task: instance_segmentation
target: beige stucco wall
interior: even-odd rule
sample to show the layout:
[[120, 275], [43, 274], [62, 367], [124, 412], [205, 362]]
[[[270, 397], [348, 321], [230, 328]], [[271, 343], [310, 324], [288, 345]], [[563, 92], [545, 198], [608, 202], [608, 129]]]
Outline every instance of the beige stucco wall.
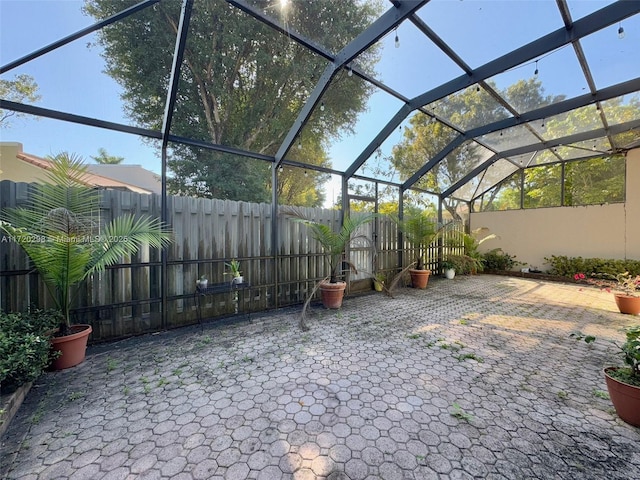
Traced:
[[17, 142], [0, 142], [0, 180], [10, 180], [16, 182], [23, 182], [30, 183], [35, 182], [44, 178], [42, 169], [17, 158], [17, 154], [23, 152], [22, 144]]
[[482, 251], [498, 247], [512, 255], [516, 255], [517, 260], [544, 270], [549, 267], [544, 262], [544, 257], [556, 255], [627, 259], [640, 259], [640, 149], [634, 149], [627, 154], [626, 181], [626, 203], [597, 206], [567, 207], [475, 213], [470, 214], [471, 228], [486, 227], [493, 233], [500, 235], [500, 239], [487, 241], [482, 246]]
[[640, 259], [640, 148], [630, 151], [627, 157], [627, 164], [626, 219], [627, 258]]

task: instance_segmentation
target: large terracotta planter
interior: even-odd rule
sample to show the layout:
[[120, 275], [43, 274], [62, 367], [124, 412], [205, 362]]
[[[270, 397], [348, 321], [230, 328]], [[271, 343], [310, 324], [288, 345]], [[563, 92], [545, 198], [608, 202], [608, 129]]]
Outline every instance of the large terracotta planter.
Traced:
[[412, 284], [413, 288], [417, 288], [422, 289], [426, 288], [431, 272], [430, 270], [424, 270], [410, 269], [409, 272], [410, 272]]
[[620, 312], [624, 314], [636, 315], [640, 315], [640, 297], [621, 294], [614, 294], [615, 300]]
[[52, 362], [50, 368], [53, 370], [61, 370], [75, 366], [83, 362], [85, 358], [88, 338], [92, 331], [91, 325], [80, 324], [70, 326], [72, 334], [60, 337], [52, 337], [51, 342], [53, 351], [59, 351], [63, 353]]
[[324, 282], [320, 284], [321, 299], [325, 308], [336, 309], [341, 308], [345, 290], [346, 288], [346, 282], [340, 281], [336, 283]]
[[609, 376], [607, 372], [617, 370], [617, 367], [609, 367], [604, 369], [605, 378], [610, 398], [615, 408], [616, 412], [621, 419], [632, 426], [640, 427], [640, 387], [629, 385]]

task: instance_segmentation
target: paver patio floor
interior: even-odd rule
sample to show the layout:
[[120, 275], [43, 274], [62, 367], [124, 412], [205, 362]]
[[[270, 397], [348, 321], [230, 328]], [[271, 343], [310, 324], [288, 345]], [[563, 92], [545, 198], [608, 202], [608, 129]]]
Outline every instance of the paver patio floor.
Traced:
[[[36, 383], [4, 438], [1, 469], [9, 479], [151, 479], [162, 478], [187, 479], [441, 479], [445, 478], [640, 479], [640, 430], [618, 420], [606, 395], [602, 367], [620, 362], [616, 347], [608, 340], [623, 340], [621, 328], [640, 319], [618, 314], [611, 294], [580, 286], [509, 277], [484, 275], [431, 281], [426, 291], [400, 289], [393, 300], [380, 294], [347, 299], [340, 312], [314, 308], [308, 333], [297, 328], [299, 308], [252, 316], [252, 322], [188, 328], [90, 348], [87, 360], [75, 369], [45, 375]], [[598, 336], [591, 346], [568, 337], [574, 330]]]

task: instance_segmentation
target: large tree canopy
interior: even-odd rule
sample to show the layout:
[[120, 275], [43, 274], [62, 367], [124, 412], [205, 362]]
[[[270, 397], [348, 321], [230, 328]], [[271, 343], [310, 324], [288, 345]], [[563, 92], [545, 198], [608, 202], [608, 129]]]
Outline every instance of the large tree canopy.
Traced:
[[[24, 74], [20, 74], [15, 76], [13, 80], [8, 80], [0, 79], [0, 98], [20, 103], [35, 103], [42, 97], [37, 93], [38, 86], [33, 78], [29, 75]], [[10, 128], [11, 124], [11, 118], [17, 118], [26, 114], [13, 111], [0, 109], [0, 128]]]
[[[558, 146], [552, 149], [529, 154], [532, 167], [515, 173], [507, 179], [501, 182], [483, 195], [482, 202], [478, 207], [483, 210], [501, 210], [521, 208], [521, 184], [524, 188], [522, 208], [532, 208], [563, 205], [567, 206], [608, 203], [624, 201], [625, 189], [625, 180], [624, 157], [619, 155], [598, 155], [610, 149], [607, 137], [591, 140], [593, 141]], [[557, 138], [597, 128], [599, 113], [592, 107], [584, 107], [545, 121], [545, 137]], [[640, 116], [640, 98], [634, 95], [625, 102], [619, 97], [602, 102], [608, 124], [615, 125], [629, 121]], [[630, 131], [617, 134], [616, 143], [623, 146], [637, 139], [637, 133]], [[595, 154], [595, 158], [567, 162], [564, 166], [564, 174], [560, 165], [545, 165], [563, 159], [568, 160]]]
[[[276, 152], [327, 64], [325, 60], [312, 54], [283, 35], [265, 26], [222, 0], [200, 0], [194, 4], [180, 78], [178, 97], [171, 133], [177, 135], [271, 155]], [[157, 129], [161, 126], [181, 3], [175, 0], [157, 4], [101, 30], [100, 40], [107, 63], [107, 72], [123, 86], [126, 112], [138, 125]], [[174, 144], [170, 166], [176, 177], [169, 185], [174, 192], [262, 202], [270, 198], [270, 178], [268, 167], [260, 162]], [[289, 4], [286, 11], [270, 6], [273, 2], [257, 0], [251, 4], [267, 9], [272, 16], [281, 16], [287, 26], [320, 42], [328, 51], [337, 52], [378, 16], [382, 6], [372, 7], [369, 2], [348, 2], [333, 0]], [[366, 84], [338, 74], [323, 98], [324, 110], [322, 115], [313, 115], [306, 129], [300, 154], [304, 163], [328, 166], [325, 151], [326, 140], [353, 127], [358, 114], [365, 106], [370, 90]], [[85, 0], [85, 11], [99, 20], [135, 4], [136, 0]], [[301, 180], [307, 185], [302, 190], [316, 189], [315, 193], [301, 195], [312, 203], [319, 199], [318, 176], [308, 175], [297, 181], [287, 181], [287, 171], [280, 176], [286, 186], [278, 193], [285, 198], [301, 198], [300, 193], [285, 191], [287, 183], [299, 189]], [[374, 47], [358, 58], [358, 67], [370, 72], [379, 57]], [[323, 24], [331, 26], [331, 35], [317, 36]]]
[[98, 148], [98, 156], [90, 156], [96, 163], [105, 165], [106, 164], [119, 164], [124, 161], [124, 157], [109, 155], [105, 148]]
[[[410, 125], [404, 131], [404, 140], [393, 149], [391, 161], [403, 179], [408, 178], [442, 150], [459, 135], [456, 131], [422, 113], [416, 113], [410, 120]], [[426, 107], [436, 113], [439, 117], [448, 119], [451, 124], [468, 129], [505, 118], [510, 115], [505, 108], [491, 97], [485, 90], [472, 87], [442, 99]], [[441, 192], [461, 179], [484, 159], [487, 151], [474, 142], [465, 142], [447, 156], [422, 178], [417, 185], [430, 191]], [[490, 86], [504, 97], [510, 99], [511, 104], [518, 110], [524, 112], [562, 99], [562, 97], [545, 96], [540, 80], [533, 78], [527, 81], [522, 80], [500, 91], [494, 83], [488, 82]], [[443, 205], [453, 218], [458, 218], [457, 210], [459, 201], [449, 198], [444, 200]]]

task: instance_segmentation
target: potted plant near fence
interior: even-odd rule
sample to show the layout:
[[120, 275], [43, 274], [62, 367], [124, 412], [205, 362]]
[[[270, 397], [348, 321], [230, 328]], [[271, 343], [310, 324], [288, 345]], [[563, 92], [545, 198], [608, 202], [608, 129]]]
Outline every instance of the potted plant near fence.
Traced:
[[196, 282], [196, 287], [202, 290], [206, 289], [208, 285], [208, 280], [206, 276], [207, 275], [202, 275]]
[[243, 279], [242, 273], [240, 269], [240, 262], [234, 259], [224, 265], [230, 270], [224, 273], [232, 276], [232, 281], [231, 279], [232, 284], [240, 284], [244, 282], [244, 277]]
[[65, 152], [50, 159], [51, 166], [46, 173], [46, 180], [35, 186], [28, 207], [7, 209], [0, 221], [0, 228], [22, 247], [30, 259], [34, 269], [38, 271], [64, 320], [55, 334], [52, 343], [53, 350], [63, 352], [52, 362], [53, 369], [63, 369], [79, 364], [84, 360], [88, 337], [92, 330], [92, 326], [86, 324], [72, 325], [70, 315], [71, 306], [79, 291], [79, 285], [94, 273], [102, 271], [108, 266], [118, 263], [122, 257], [135, 254], [143, 244], [159, 249], [170, 242], [170, 233], [164, 229], [159, 220], [148, 217], [136, 218], [132, 215], [123, 215], [102, 226], [99, 219], [100, 205], [100, 192], [89, 185], [86, 179], [88, 171], [81, 158]]
[[441, 262], [441, 266], [447, 279], [451, 279], [455, 278], [456, 270], [456, 264], [453, 260], [447, 259]]
[[312, 237], [320, 243], [325, 253], [330, 272], [327, 278], [320, 281], [319, 287], [323, 304], [326, 308], [336, 309], [341, 307], [347, 282], [338, 279], [342, 272], [343, 263], [355, 271], [355, 266], [345, 258], [345, 252], [348, 245], [356, 239], [363, 239], [370, 241], [365, 235], [357, 234], [357, 230], [363, 225], [373, 220], [375, 216], [371, 214], [360, 215], [354, 218], [345, 215], [340, 230], [335, 232], [327, 225], [310, 220], [301, 210], [290, 208], [283, 212], [295, 221], [303, 222], [310, 230]]
[[386, 277], [387, 276], [383, 273], [376, 273], [373, 277], [373, 284], [375, 291], [382, 292], [384, 288]]
[[446, 230], [447, 226], [438, 227], [437, 223], [428, 216], [427, 212], [418, 212], [401, 220], [396, 218], [395, 220], [400, 230], [405, 236], [408, 241], [412, 243], [417, 250], [417, 255], [414, 268], [409, 269], [413, 288], [425, 289], [427, 285], [431, 271], [425, 267], [427, 259], [426, 257], [429, 246]]

